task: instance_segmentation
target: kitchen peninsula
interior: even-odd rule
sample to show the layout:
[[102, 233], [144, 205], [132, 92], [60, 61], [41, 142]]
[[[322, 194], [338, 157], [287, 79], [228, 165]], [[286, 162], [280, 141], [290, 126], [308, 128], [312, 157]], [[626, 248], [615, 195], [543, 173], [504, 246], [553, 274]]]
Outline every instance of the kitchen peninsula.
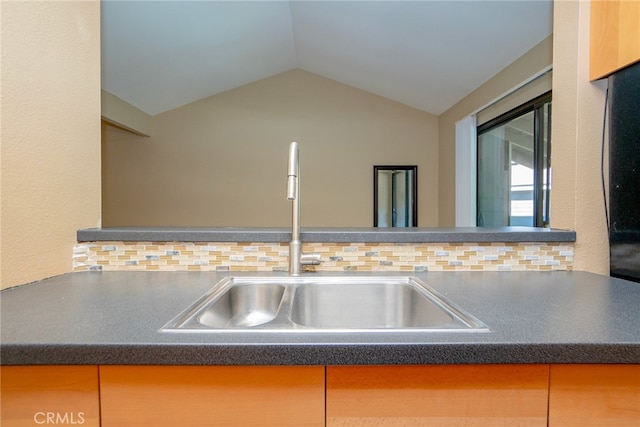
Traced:
[[[64, 402], [65, 389], [81, 404], [64, 407], [77, 418], [80, 411], [87, 425], [165, 425], [190, 423], [194, 425], [367, 425], [378, 421], [390, 425], [430, 423], [434, 425], [510, 425], [545, 426], [596, 425], [605, 419], [631, 426], [640, 416], [640, 326], [636, 313], [640, 302], [640, 284], [578, 271], [473, 271], [433, 271], [428, 264], [426, 269], [386, 271], [343, 268], [304, 273], [308, 276], [414, 276], [488, 326], [484, 331], [294, 331], [267, 333], [256, 331], [161, 332], [166, 323], [226, 277], [281, 277], [287, 274], [273, 267], [270, 271], [235, 271], [235, 267], [198, 272], [184, 267], [181, 271], [78, 271], [1, 292], [3, 402], [28, 398], [23, 389], [34, 389], [32, 406], [15, 419], [33, 419], [43, 396], [55, 390]], [[457, 242], [477, 248], [497, 248], [506, 253], [533, 246], [567, 245], [569, 252], [576, 237], [574, 232], [545, 230], [459, 230], [458, 240], [452, 230], [377, 233], [384, 242], [374, 242], [375, 230], [360, 230], [351, 234], [342, 248], [364, 241], [370, 249], [359, 257], [393, 256], [378, 249], [390, 240], [397, 246], [446, 243], [440, 251], [452, 253]], [[179, 230], [146, 230], [91, 230], [79, 232], [79, 246], [89, 237], [109, 255], [119, 243], [149, 241], [152, 246], [184, 244], [185, 239], [200, 247], [233, 240], [247, 258], [256, 252], [243, 242], [269, 241], [284, 244], [288, 237], [284, 230]], [[330, 231], [316, 230], [303, 233], [303, 240], [331, 241]]]

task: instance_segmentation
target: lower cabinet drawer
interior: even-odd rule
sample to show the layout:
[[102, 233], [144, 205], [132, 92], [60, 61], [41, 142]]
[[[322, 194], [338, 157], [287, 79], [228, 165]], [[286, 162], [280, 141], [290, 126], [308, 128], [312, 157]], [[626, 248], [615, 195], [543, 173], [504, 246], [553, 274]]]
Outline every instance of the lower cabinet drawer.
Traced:
[[301, 367], [288, 366], [100, 366], [100, 392], [102, 408], [102, 427], [150, 426], [324, 426], [324, 366]]
[[5, 427], [14, 427], [48, 425], [80, 425], [88, 427], [100, 427], [99, 380], [97, 366], [1, 366], [0, 371], [0, 389], [1, 411], [0, 426]]
[[599, 426], [636, 427], [640, 426], [640, 365], [551, 365], [549, 411], [549, 427], [592, 427]]
[[547, 416], [549, 365], [446, 365], [442, 366], [352, 367], [327, 367], [327, 426], [521, 426], [534, 426], [547, 427]]

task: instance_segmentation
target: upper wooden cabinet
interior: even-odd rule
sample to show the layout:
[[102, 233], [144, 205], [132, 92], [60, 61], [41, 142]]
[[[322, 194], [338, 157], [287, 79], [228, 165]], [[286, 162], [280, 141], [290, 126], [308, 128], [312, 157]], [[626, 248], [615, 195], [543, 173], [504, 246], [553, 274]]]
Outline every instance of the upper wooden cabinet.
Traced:
[[595, 80], [606, 77], [610, 74], [635, 62], [640, 60], [640, 0], [592, 0], [591, 4], [590, 39], [590, 80]]

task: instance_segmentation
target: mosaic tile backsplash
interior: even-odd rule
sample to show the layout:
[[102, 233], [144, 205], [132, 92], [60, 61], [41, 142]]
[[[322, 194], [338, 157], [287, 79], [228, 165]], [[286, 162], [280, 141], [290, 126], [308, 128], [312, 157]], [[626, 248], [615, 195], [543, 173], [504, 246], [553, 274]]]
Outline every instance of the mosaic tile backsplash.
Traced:
[[[434, 243], [303, 243], [303, 251], [320, 253], [323, 261], [320, 266], [306, 267], [310, 271], [480, 271], [540, 271], [571, 270], [573, 265], [573, 243], [498, 243], [454, 243], [450, 244]], [[288, 243], [238, 243], [132, 242], [84, 242], [74, 246], [73, 271], [98, 270], [111, 271], [122, 270], [195, 271], [288, 271]]]

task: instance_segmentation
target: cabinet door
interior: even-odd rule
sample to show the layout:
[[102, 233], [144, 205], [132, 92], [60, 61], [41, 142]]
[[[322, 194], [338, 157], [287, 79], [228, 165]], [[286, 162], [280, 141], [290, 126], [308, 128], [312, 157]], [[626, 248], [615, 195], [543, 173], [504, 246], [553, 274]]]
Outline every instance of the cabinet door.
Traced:
[[493, 426], [547, 426], [548, 380], [549, 365], [449, 365], [443, 366], [327, 367], [327, 426]]
[[640, 365], [552, 365], [550, 379], [549, 426], [554, 427], [624, 426], [633, 427], [640, 426]]
[[590, 43], [590, 80], [595, 80], [606, 76], [622, 68], [640, 60], [640, 0], [591, 0]]
[[130, 426], [142, 427], [151, 426], [324, 426], [324, 367], [222, 366], [100, 366], [100, 384], [103, 427]]
[[99, 417], [98, 366], [1, 366], [0, 370], [1, 420], [0, 424], [4, 427], [13, 427], [43, 425], [81, 425], [91, 427], [100, 425]]

